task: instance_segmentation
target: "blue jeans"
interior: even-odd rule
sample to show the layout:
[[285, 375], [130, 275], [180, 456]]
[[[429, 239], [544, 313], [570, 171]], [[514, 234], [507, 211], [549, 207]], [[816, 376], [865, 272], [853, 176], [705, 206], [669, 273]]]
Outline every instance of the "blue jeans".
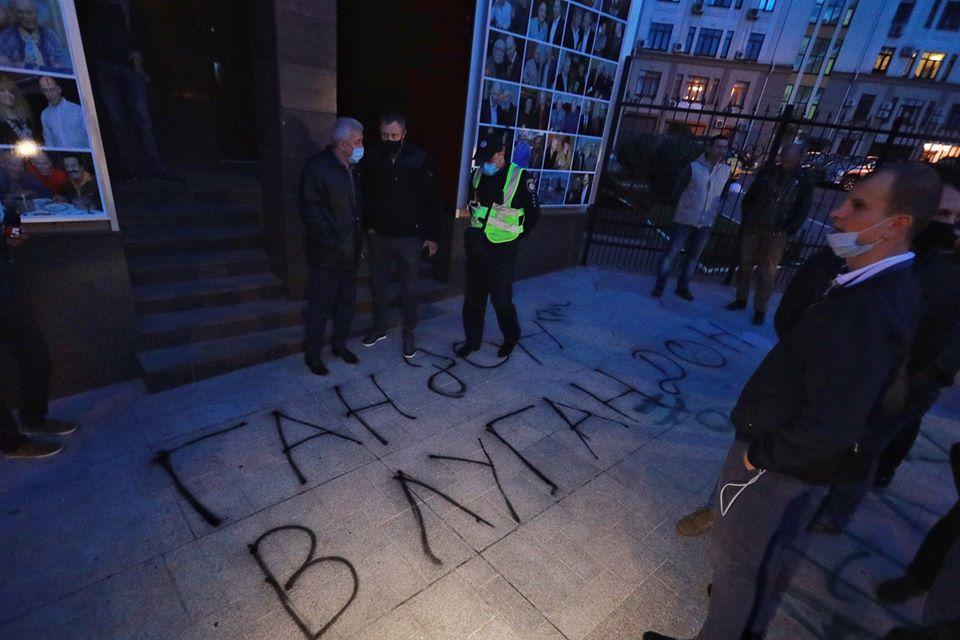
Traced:
[[802, 534], [802, 516], [809, 500], [818, 492], [817, 488], [785, 475], [767, 471], [735, 497], [740, 486], [727, 487], [728, 483], [746, 484], [758, 476], [760, 470], [748, 471], [744, 466], [742, 457], [748, 445], [736, 440], [729, 451], [720, 475], [718, 497], [727, 515], [718, 515], [711, 542], [712, 589], [707, 618], [696, 640], [739, 640], [746, 630], [763, 633], [779, 602], [777, 585], [786, 564], [784, 549]]
[[711, 227], [697, 227], [690, 225], [675, 223], [672, 229], [670, 241], [658, 266], [656, 285], [657, 289], [663, 289], [681, 251], [686, 251], [678, 282], [677, 289], [682, 290], [687, 289], [702, 253], [709, 239], [711, 231]]
[[[152, 121], [149, 109], [147, 87], [145, 80], [134, 68], [132, 64], [115, 62], [107, 60], [96, 60], [94, 68], [94, 80], [110, 126], [118, 161], [123, 171], [130, 174], [135, 170], [134, 142], [133, 138], [136, 137], [149, 164], [150, 171], [157, 173], [165, 173], [165, 166], [154, 134]], [[134, 127], [133, 133], [128, 127], [128, 122]]]

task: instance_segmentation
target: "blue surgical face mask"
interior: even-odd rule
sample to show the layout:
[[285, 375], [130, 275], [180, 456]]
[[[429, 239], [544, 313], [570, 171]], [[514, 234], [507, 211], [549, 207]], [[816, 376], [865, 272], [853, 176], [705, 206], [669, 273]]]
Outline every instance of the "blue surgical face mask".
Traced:
[[351, 155], [350, 160], [351, 163], [356, 164], [360, 162], [364, 155], [364, 146], [359, 146], [354, 148]]
[[858, 237], [864, 232], [869, 231], [885, 223], [886, 219], [881, 221], [859, 232], [838, 232], [825, 235], [827, 242], [834, 254], [841, 258], [847, 258], [861, 255], [873, 249], [877, 242], [861, 244]]
[[495, 175], [499, 170], [496, 164], [491, 162], [483, 163], [482, 169], [483, 173], [488, 176]]

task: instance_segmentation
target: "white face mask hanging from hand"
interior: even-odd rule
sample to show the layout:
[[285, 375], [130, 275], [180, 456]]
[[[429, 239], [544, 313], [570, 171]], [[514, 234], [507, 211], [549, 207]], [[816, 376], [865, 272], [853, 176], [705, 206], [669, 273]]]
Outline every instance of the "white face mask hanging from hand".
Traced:
[[[726, 483], [721, 489], [719, 495], [719, 500], [721, 516], [725, 516], [729, 510], [745, 489], [759, 480], [765, 472], [765, 469], [759, 469], [757, 474], [746, 483]], [[730, 488], [739, 488], [727, 504], [724, 506], [724, 492]]]
[[887, 220], [881, 220], [881, 221], [861, 231], [857, 232], [832, 233], [826, 235], [827, 242], [837, 257], [844, 258], [853, 257], [864, 254], [874, 248], [878, 242], [863, 244], [859, 244], [859, 236], [863, 233], [873, 229], [887, 222]]

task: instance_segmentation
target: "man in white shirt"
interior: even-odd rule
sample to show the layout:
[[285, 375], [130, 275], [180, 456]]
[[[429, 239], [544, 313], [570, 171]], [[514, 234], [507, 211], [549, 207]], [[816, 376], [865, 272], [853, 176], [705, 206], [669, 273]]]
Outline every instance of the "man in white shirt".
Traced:
[[41, 112], [41, 120], [43, 132], [44, 146], [57, 148], [88, 149], [89, 143], [86, 131], [83, 110], [81, 106], [63, 98], [62, 90], [56, 80], [51, 77], [42, 77], [39, 81], [39, 86], [49, 105]]

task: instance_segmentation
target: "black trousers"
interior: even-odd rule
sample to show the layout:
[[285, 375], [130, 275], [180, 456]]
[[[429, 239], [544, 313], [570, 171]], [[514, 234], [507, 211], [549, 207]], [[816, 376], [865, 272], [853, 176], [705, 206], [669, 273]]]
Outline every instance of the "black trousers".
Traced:
[[[916, 555], [907, 568], [907, 574], [919, 583], [929, 589], [933, 584], [943, 567], [948, 554], [953, 546], [960, 541], [960, 499], [956, 504], [934, 525], [923, 541]], [[951, 447], [950, 456], [955, 482], [960, 494], [960, 443], [956, 443]]]
[[517, 314], [512, 298], [517, 256], [517, 242], [495, 244], [483, 240], [474, 251], [467, 254], [463, 315], [463, 322], [466, 344], [475, 348], [480, 348], [483, 338], [485, 314], [488, 297], [493, 306], [505, 343], [516, 343], [521, 335]]
[[[34, 426], [43, 422], [47, 415], [50, 385], [51, 363], [48, 347], [29, 304], [21, 297], [17, 297], [10, 303], [4, 302], [0, 308], [0, 348], [14, 360], [19, 372], [19, 416], [22, 424]], [[7, 392], [4, 382], [5, 377], [0, 371], [0, 449], [7, 450], [14, 448], [24, 440], [15, 418], [7, 405]]]
[[389, 288], [390, 274], [396, 265], [400, 281], [400, 295], [403, 332], [403, 336], [413, 336], [417, 323], [417, 307], [416, 290], [422, 242], [419, 237], [393, 238], [369, 233], [368, 240], [370, 255], [370, 282], [372, 295], [374, 329], [386, 331], [387, 317], [391, 298]]
[[354, 314], [356, 299], [356, 269], [342, 270], [317, 267], [312, 270], [308, 305], [307, 309], [305, 350], [307, 360], [319, 359], [324, 345], [328, 320], [332, 315], [333, 327], [331, 342], [333, 348], [344, 348]]

